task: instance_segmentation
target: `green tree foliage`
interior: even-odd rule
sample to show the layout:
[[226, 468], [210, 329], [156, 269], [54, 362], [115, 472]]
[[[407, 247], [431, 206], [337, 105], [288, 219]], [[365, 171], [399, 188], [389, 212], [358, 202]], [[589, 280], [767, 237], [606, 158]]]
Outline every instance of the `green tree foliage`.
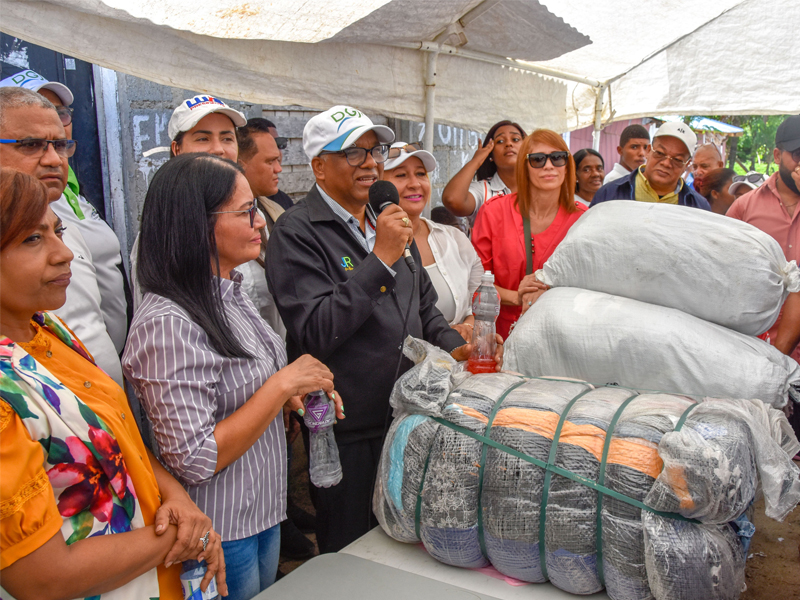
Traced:
[[730, 116], [717, 115], [707, 117], [743, 128], [744, 132], [742, 136], [728, 138], [728, 146], [729, 166], [741, 172], [752, 171], [757, 171], [771, 174], [774, 169], [773, 160], [773, 151], [775, 144], [775, 136], [778, 126], [789, 115], [736, 115]]

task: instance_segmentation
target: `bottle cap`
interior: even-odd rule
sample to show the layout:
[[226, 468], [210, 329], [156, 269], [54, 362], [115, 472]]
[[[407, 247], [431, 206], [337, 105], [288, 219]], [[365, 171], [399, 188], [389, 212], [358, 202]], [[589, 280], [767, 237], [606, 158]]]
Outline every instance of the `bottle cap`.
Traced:
[[485, 271], [482, 277], [482, 282], [485, 282], [494, 283], [495, 278], [492, 272], [487, 270], [488, 271]]

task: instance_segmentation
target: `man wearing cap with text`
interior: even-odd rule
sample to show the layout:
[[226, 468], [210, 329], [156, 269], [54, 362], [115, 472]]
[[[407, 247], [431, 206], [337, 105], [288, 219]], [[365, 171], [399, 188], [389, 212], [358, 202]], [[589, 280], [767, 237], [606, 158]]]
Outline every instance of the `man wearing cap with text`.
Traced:
[[683, 205], [710, 210], [710, 205], [706, 199], [685, 183], [681, 176], [690, 160], [697, 141], [696, 136], [689, 126], [681, 122], [665, 122], [655, 133], [647, 157], [646, 163], [625, 176], [606, 184], [597, 191], [590, 206], [610, 200], [632, 200]]
[[324, 489], [311, 488], [317, 515], [317, 539], [321, 552], [336, 552], [377, 525], [371, 506], [372, 489], [390, 409], [388, 400], [398, 371], [402, 374], [412, 363], [400, 355], [404, 334], [424, 339], [465, 361], [470, 348], [436, 308], [437, 297], [414, 243], [410, 250], [418, 268], [414, 274], [402, 257], [406, 244], [412, 241], [412, 226], [404, 210], [393, 204], [376, 216], [368, 204], [370, 186], [380, 179], [394, 134], [388, 127], [377, 125], [355, 108], [338, 105], [312, 118], [304, 127], [303, 144], [317, 181], [306, 198], [285, 212], [275, 224], [268, 248], [266, 266], [268, 282], [287, 330], [287, 352], [291, 359], [307, 352], [321, 361], [332, 371], [348, 416], [334, 427], [344, 477], [338, 485]]

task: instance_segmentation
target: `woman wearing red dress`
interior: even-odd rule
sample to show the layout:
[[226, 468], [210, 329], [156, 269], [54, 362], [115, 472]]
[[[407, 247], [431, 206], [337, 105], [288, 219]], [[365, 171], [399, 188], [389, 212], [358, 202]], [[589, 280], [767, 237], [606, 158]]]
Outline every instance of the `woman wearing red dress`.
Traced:
[[518, 193], [497, 197], [487, 202], [480, 212], [473, 231], [472, 240], [485, 269], [494, 272], [496, 286], [501, 298], [501, 308], [497, 323], [497, 332], [505, 339], [521, 314], [530, 307], [548, 287], [534, 278], [533, 273], [540, 269], [575, 222], [587, 209], [573, 200], [576, 178], [574, 161], [563, 138], [552, 130], [538, 129], [525, 138], [519, 152], [516, 172]]

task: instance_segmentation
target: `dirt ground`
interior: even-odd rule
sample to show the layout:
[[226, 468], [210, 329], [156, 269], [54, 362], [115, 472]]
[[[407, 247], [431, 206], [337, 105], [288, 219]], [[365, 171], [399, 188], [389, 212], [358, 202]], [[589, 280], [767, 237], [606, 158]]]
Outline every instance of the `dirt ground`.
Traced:
[[[764, 504], [762, 500], [756, 504], [755, 519], [756, 532], [752, 540], [746, 565], [746, 578], [747, 590], [740, 596], [740, 600], [800, 600], [800, 507], [796, 508], [781, 524], [764, 516]], [[308, 474], [307, 459], [302, 441], [299, 437], [293, 445], [293, 458], [291, 467], [289, 493], [297, 505], [313, 514], [314, 510], [308, 494]], [[284, 576], [301, 565], [306, 561], [294, 561], [281, 558], [279, 569]], [[316, 543], [314, 534], [308, 534], [309, 539]]]

